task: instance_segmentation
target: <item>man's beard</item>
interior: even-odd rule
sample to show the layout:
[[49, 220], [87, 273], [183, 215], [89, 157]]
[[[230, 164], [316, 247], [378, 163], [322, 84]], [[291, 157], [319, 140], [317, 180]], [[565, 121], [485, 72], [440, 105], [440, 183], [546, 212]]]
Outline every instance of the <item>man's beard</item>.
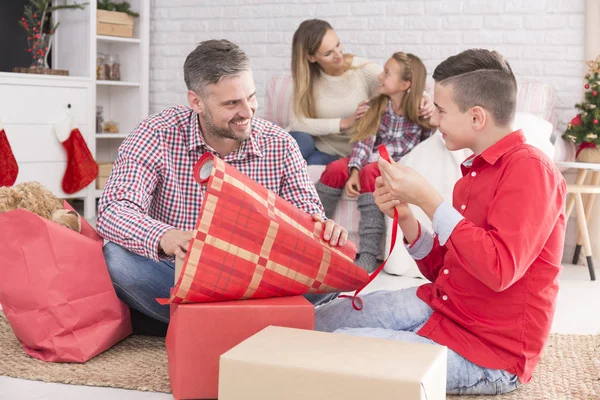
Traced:
[[[226, 128], [220, 128], [215, 125], [212, 119], [210, 112], [207, 110], [204, 114], [199, 116], [203, 123], [204, 130], [203, 134], [213, 137], [217, 139], [231, 139], [236, 141], [241, 144], [249, 135], [245, 135], [241, 136], [228, 127]], [[252, 124], [250, 120], [250, 124], [248, 128], [250, 132]], [[232, 121], [232, 123], [243, 119], [236, 119]]]

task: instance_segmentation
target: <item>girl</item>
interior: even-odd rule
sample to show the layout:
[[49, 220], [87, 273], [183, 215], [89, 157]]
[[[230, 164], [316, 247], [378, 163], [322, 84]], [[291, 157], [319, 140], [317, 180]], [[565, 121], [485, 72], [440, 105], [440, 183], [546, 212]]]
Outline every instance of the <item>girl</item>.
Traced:
[[418, 144], [432, 135], [431, 125], [419, 116], [419, 103], [425, 88], [426, 70], [421, 60], [414, 55], [397, 52], [386, 62], [384, 70], [379, 76], [378, 96], [369, 100], [368, 109], [362, 117], [350, 130], [350, 141], [354, 143], [351, 155], [328, 164], [316, 186], [327, 217], [332, 217], [344, 187], [348, 197], [358, 197], [358, 206], [360, 214], [359, 231], [360, 239], [358, 265], [371, 272], [376, 268], [380, 245], [385, 227], [384, 217], [374, 201], [375, 180], [380, 174], [376, 161], [379, 155], [372, 150], [382, 144], [386, 146], [392, 158], [397, 161]]
[[[324, 165], [341, 157], [347, 157], [352, 151], [349, 131], [368, 109], [366, 100], [378, 94], [378, 76], [382, 70], [380, 66], [368, 60], [343, 52], [343, 47], [336, 33], [328, 22], [317, 19], [303, 21], [293, 35], [291, 68], [294, 86], [293, 103], [289, 129], [291, 134], [296, 140], [308, 165], [315, 164]], [[419, 100], [423, 96], [422, 115], [430, 116], [433, 112], [433, 103], [429, 97], [419, 95]]]

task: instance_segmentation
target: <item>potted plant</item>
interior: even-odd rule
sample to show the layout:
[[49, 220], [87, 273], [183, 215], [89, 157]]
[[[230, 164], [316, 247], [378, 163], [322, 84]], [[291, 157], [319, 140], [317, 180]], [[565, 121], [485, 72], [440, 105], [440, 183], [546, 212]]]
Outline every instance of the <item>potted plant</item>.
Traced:
[[108, 0], [97, 0], [97, 34], [101, 35], [127, 37], [133, 37], [133, 17], [139, 17], [139, 14], [131, 10], [131, 5], [127, 2], [115, 2]]
[[19, 22], [20, 26], [24, 28], [27, 33], [28, 41], [28, 51], [32, 56], [32, 62], [30, 68], [35, 69], [35, 68], [48, 69], [47, 57], [51, 47], [53, 35], [59, 27], [60, 23], [53, 24], [50, 16], [52, 12], [63, 9], [84, 9], [87, 3], [77, 4], [69, 4], [67, 0], [64, 4], [57, 4], [55, 0], [52, 5], [50, 0], [30, 0], [30, 4], [24, 6], [24, 15]]
[[589, 66], [589, 70], [585, 77], [587, 82], [584, 86], [585, 90], [584, 99], [581, 103], [575, 105], [580, 112], [569, 122], [567, 129], [563, 135], [564, 139], [572, 142], [578, 145], [577, 160], [581, 162], [595, 162], [600, 163], [600, 99], [600, 55], [594, 60], [585, 63]]

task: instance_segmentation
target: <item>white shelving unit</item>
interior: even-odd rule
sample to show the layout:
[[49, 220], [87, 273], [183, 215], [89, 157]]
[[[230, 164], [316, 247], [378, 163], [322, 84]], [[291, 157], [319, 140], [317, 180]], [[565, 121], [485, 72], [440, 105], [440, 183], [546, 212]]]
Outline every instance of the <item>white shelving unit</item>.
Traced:
[[[55, 36], [53, 55], [53, 67], [63, 69], [69, 69], [71, 76], [84, 77], [90, 81], [88, 120], [85, 124], [92, 129], [84, 135], [89, 147], [98, 163], [115, 161], [121, 141], [148, 115], [149, 93], [149, 46], [150, 0], [129, 0], [133, 10], [141, 15], [134, 19], [134, 31], [133, 38], [112, 37], [96, 34], [96, 1], [91, 1], [84, 10], [68, 10], [56, 12], [56, 19], [62, 23]], [[96, 80], [96, 57], [98, 52], [119, 57], [121, 79], [118, 81]], [[97, 200], [102, 194], [94, 181], [85, 192], [85, 217], [91, 219], [95, 217]], [[119, 133], [96, 133], [96, 106], [102, 106], [104, 122], [113, 121], [118, 124]]]

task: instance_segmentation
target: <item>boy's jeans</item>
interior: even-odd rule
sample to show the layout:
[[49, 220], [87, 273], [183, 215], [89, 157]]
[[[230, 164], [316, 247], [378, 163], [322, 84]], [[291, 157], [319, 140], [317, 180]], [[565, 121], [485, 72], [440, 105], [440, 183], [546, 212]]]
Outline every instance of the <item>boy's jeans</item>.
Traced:
[[[174, 279], [175, 269], [173, 261], [162, 260], [157, 262], [134, 253], [112, 242], [107, 242], [103, 248], [108, 270], [118, 297], [131, 307], [154, 319], [168, 323], [170, 318], [170, 310], [169, 305], [160, 305], [155, 298], [170, 298], [170, 290], [174, 285]], [[314, 305], [324, 304], [336, 298], [339, 293], [330, 293], [326, 294], [308, 294], [303, 296]]]
[[[353, 310], [350, 299], [338, 299], [316, 309], [315, 330], [412, 342], [433, 344], [432, 340], [415, 334], [425, 323], [434, 311], [416, 296], [417, 287], [394, 291], [379, 291], [362, 296], [365, 305], [362, 311]], [[520, 386], [520, 382], [516, 376], [504, 371], [484, 368], [472, 363], [452, 350], [448, 349], [447, 370], [447, 394], [492, 395], [506, 393], [514, 390]]]

